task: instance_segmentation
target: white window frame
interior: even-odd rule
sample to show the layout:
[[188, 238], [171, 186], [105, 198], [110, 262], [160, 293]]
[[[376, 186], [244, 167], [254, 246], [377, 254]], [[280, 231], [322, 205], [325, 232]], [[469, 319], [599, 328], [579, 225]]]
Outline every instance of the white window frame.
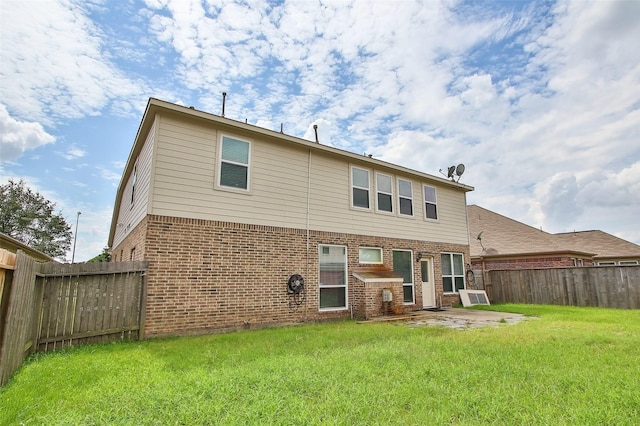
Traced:
[[[398, 215], [402, 217], [414, 217], [415, 207], [413, 197], [413, 181], [401, 178], [397, 178], [397, 191], [398, 195], [397, 199], [398, 207], [397, 206], [398, 211]], [[411, 215], [402, 213], [401, 208], [401, 199], [406, 199], [410, 200], [411, 204]], [[401, 180], [403, 182], [407, 182], [410, 186], [411, 193], [409, 197], [402, 195], [400, 189], [400, 184]]]
[[[350, 198], [351, 208], [364, 211], [371, 211], [371, 205], [372, 207], [371, 198], [371, 170], [364, 168], [351, 165], [350, 170]], [[367, 191], [368, 207], [355, 206], [354, 201], [354, 189], [365, 190]], [[358, 170], [363, 171], [367, 173], [367, 179], [368, 187], [356, 186], [353, 181], [354, 174], [354, 170]]]
[[616, 264], [616, 262], [614, 261], [604, 261], [602, 262], [598, 262], [598, 266], [615, 266]]
[[[215, 187], [217, 189], [235, 192], [247, 193], [251, 193], [251, 173], [252, 145], [252, 141], [245, 138], [239, 137], [231, 134], [221, 133], [218, 140], [217, 159], [217, 165]], [[222, 163], [230, 164], [245, 167], [247, 168], [247, 188], [241, 188], [229, 186], [221, 184]], [[229, 160], [225, 160], [222, 158], [224, 139], [227, 138], [248, 144], [248, 156], [246, 164]]]
[[[463, 253], [451, 252], [441, 252], [441, 263], [443, 255], [448, 255], [451, 269], [451, 275], [445, 275], [443, 265], [441, 265], [443, 288], [443, 294], [457, 294], [459, 293], [456, 287], [455, 279], [461, 277], [463, 282], [463, 287], [459, 290], [466, 290], [466, 278], [464, 268], [465, 268], [464, 255]], [[453, 261], [453, 255], [459, 255], [462, 259], [462, 270], [460, 274], [455, 274], [455, 269]], [[454, 291], [449, 292], [444, 289], [444, 277], [450, 277], [452, 282], [452, 290]]]
[[[415, 304], [415, 296], [416, 298], [415, 289], [415, 276], [414, 261], [413, 254], [412, 250], [402, 249], [393, 249], [392, 252], [406, 252], [410, 253], [411, 277], [411, 282], [409, 283], [403, 282], [403, 305], [410, 305]], [[404, 288], [410, 286], [412, 290], [412, 301], [410, 302], [404, 301]], [[393, 267], [395, 272], [395, 264]]]
[[[375, 173], [376, 185], [376, 193], [375, 197], [376, 207], [376, 212], [383, 214], [394, 215], [395, 208], [394, 191], [394, 180], [393, 176], [383, 173], [377, 172]], [[385, 195], [390, 197], [391, 211], [383, 210], [380, 209], [379, 196], [380, 194]], [[381, 176], [389, 179], [390, 192], [380, 190], [379, 179]]]
[[133, 206], [135, 203], [135, 192], [138, 179], [137, 172], [138, 165], [137, 162], [134, 165], [132, 176], [131, 193], [130, 206]]
[[[349, 305], [348, 280], [349, 282], [348, 267], [348, 250], [346, 245], [324, 244], [319, 244], [318, 247], [318, 309], [323, 312], [332, 311], [342, 311], [347, 309]], [[339, 247], [344, 249], [344, 284], [340, 285], [323, 285], [321, 281], [320, 265], [324, 250], [322, 249], [325, 247]], [[342, 307], [329, 307], [325, 308], [321, 307], [321, 298], [320, 294], [323, 289], [328, 289], [331, 288], [344, 288], [345, 305]]]
[[[439, 217], [437, 201], [437, 188], [431, 185], [423, 184], [422, 186], [423, 208], [424, 212], [423, 216], [425, 220], [430, 221], [438, 221]], [[435, 207], [436, 218], [431, 218], [427, 217], [427, 203], [434, 205]], [[432, 188], [434, 192], [435, 198], [434, 202], [426, 199], [425, 190], [427, 188]]]
[[[383, 252], [382, 248], [376, 247], [366, 247], [362, 246], [364, 247], [359, 247], [359, 263], [362, 264], [383, 264]], [[362, 259], [363, 251], [364, 250], [377, 251], [380, 253], [379, 257], [380, 261], [372, 261], [364, 260]]]
[[618, 264], [622, 266], [633, 265], [638, 265], [639, 263], [639, 262], [635, 260], [630, 260], [632, 261], [619, 261]]

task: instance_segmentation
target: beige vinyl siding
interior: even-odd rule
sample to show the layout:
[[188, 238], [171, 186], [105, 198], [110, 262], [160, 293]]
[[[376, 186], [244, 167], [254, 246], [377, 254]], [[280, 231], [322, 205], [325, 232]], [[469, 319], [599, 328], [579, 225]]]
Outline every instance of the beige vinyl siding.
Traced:
[[464, 192], [432, 182], [425, 182], [437, 188], [438, 221], [425, 221], [423, 210], [422, 181], [405, 173], [399, 177], [412, 181], [414, 218], [398, 217], [397, 194], [394, 194], [394, 215], [357, 210], [350, 207], [350, 164], [370, 170], [370, 185], [371, 205], [375, 205], [375, 183], [373, 179], [376, 171], [392, 176], [396, 185], [397, 174], [391, 169], [377, 169], [366, 162], [359, 164], [351, 163], [341, 156], [315, 151], [310, 154], [305, 147], [285, 142], [262, 140], [224, 130], [223, 134], [251, 142], [250, 192], [241, 192], [216, 188], [217, 147], [221, 132], [205, 121], [178, 119], [164, 114], [158, 123], [152, 214], [306, 229], [307, 223], [307, 204], [309, 155], [311, 155], [310, 214], [308, 220], [312, 230], [468, 244]]
[[[407, 175], [398, 175], [388, 170], [372, 168], [368, 165], [355, 165], [362, 168], [369, 168], [374, 174], [377, 170], [394, 177], [412, 181], [414, 214], [413, 218], [397, 216], [397, 204], [394, 205], [395, 215], [384, 214], [350, 208], [350, 195], [349, 164], [339, 159], [314, 155], [312, 161], [311, 207], [310, 228], [322, 231], [352, 233], [358, 234], [464, 244], [468, 243], [464, 192], [439, 186], [431, 182], [426, 183], [437, 188], [439, 221], [424, 221], [424, 201], [422, 193], [423, 182]], [[370, 190], [373, 203], [375, 194], [375, 187], [372, 179]], [[397, 196], [393, 202], [397, 203]]]
[[[308, 153], [304, 150], [293, 151], [277, 145], [251, 139], [244, 135], [217, 131], [196, 121], [178, 121], [168, 116], [162, 116], [159, 129], [152, 214], [246, 223], [263, 224], [286, 227], [304, 228], [306, 223], [307, 161]], [[251, 191], [247, 193], [215, 187], [217, 160], [217, 147], [221, 133], [251, 142], [251, 156], [250, 173]]]
[[142, 221], [147, 213], [149, 198], [149, 190], [151, 182], [151, 176], [154, 141], [156, 133], [156, 122], [150, 130], [140, 153], [135, 163], [136, 177], [135, 194], [134, 203], [131, 205], [131, 195], [133, 184], [133, 171], [129, 177], [124, 189], [115, 230], [113, 248], [122, 242], [122, 241], [136, 225]]

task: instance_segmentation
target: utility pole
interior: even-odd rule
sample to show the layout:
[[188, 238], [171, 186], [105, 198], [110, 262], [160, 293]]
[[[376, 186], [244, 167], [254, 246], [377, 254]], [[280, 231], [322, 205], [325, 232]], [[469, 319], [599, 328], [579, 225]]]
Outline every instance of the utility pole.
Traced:
[[81, 214], [80, 210], [79, 212], [78, 210], [77, 214], [75, 231], [74, 238], [73, 249], [72, 256], [72, 260], [71, 262], [73, 265], [75, 257], [76, 244], [78, 228], [79, 217]]

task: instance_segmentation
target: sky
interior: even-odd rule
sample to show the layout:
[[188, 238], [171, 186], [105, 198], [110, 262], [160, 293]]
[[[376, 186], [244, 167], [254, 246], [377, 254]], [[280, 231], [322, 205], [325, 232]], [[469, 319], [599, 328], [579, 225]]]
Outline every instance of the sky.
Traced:
[[640, 245], [640, 0], [480, 1], [351, 1], [87, 0], [0, 0], [0, 183], [21, 179], [54, 203], [77, 234], [75, 261], [85, 261], [101, 253], [107, 242], [116, 190], [149, 96], [220, 115], [223, 91], [227, 93], [224, 116], [278, 131], [313, 141], [313, 124], [318, 124], [319, 142], [439, 176], [441, 171], [463, 162], [467, 168], [460, 182], [474, 187], [466, 201], [552, 233], [599, 229]]

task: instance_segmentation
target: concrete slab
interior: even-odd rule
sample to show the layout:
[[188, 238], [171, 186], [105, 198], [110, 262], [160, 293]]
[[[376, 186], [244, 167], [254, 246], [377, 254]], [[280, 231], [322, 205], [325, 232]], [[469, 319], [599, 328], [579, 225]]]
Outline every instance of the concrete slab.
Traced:
[[441, 326], [458, 329], [465, 329], [492, 326], [497, 326], [503, 324], [513, 324], [529, 318], [521, 314], [454, 308], [450, 308], [440, 311], [417, 311], [401, 315], [386, 316], [373, 318], [364, 322], [377, 322], [400, 321], [406, 322], [411, 327], [428, 325], [437, 326]]

